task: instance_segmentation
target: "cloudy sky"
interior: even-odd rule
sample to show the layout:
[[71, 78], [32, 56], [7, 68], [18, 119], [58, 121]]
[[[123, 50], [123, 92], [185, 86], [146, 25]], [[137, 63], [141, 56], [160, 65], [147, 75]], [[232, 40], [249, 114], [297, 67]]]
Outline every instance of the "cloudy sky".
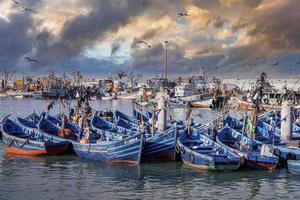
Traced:
[[[0, 0], [0, 69], [6, 68], [20, 73], [29, 72], [38, 72], [43, 73], [51, 71], [64, 72], [70, 72], [80, 70], [86, 73], [104, 73], [129, 70], [151, 74], [158, 74], [162, 72], [165, 61], [165, 45], [164, 41], [168, 41], [168, 59], [170, 74], [197, 73], [203, 65], [210, 74], [235, 75], [239, 74], [256, 75], [263, 69], [274, 75], [300, 75], [300, 11], [300, 0], [133, 0], [5, 0]], [[41, 62], [35, 63], [27, 62], [24, 57], [34, 58]], [[179, 18], [178, 12], [190, 14]], [[140, 42], [141, 40], [146, 41], [150, 47]]]

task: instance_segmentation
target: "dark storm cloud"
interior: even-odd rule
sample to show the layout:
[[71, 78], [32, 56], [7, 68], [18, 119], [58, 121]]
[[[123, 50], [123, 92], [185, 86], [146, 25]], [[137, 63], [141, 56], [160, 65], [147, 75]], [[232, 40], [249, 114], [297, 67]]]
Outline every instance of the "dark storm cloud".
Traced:
[[116, 0], [108, 1], [102, 0], [104, 1], [96, 1], [88, 2], [93, 4], [93, 10], [87, 15], [81, 15], [75, 18], [74, 20], [66, 22], [59, 38], [52, 41], [52, 37], [43, 37], [41, 41], [38, 41], [37, 52], [37, 56], [42, 58], [47, 63], [52, 64], [56, 62], [62, 62], [70, 58], [78, 56], [83, 50], [83, 49], [93, 45], [97, 41], [101, 41], [111, 33], [117, 31], [119, 27], [127, 24], [131, 18], [138, 15], [151, 5], [151, 1], [127, 0]]
[[[153, 44], [151, 48], [137, 48], [133, 50], [132, 55], [132, 60], [131, 67], [134, 69], [141, 71], [145, 70], [148, 72], [161, 72], [165, 65], [165, 47], [166, 46], [161, 43], [155, 43], [157, 44]], [[175, 43], [171, 42], [170, 42], [168, 46], [168, 55], [169, 53], [168, 59], [169, 69], [174, 69], [175, 63], [180, 61], [184, 56], [184, 49]]]
[[24, 13], [24, 14], [12, 16], [8, 21], [0, 18], [0, 68], [7, 68], [11, 69], [15, 68], [15, 67], [22, 55], [31, 51], [32, 47], [32, 39], [28, 32], [29, 28], [33, 25], [32, 18], [28, 15]]
[[[183, 73], [181, 74], [189, 73], [192, 71], [199, 71], [201, 66], [205, 66], [208, 70], [212, 71], [220, 60], [225, 56], [221, 55], [217, 55], [207, 56], [199, 55], [195, 57], [191, 58], [187, 58], [185, 55], [185, 49], [179, 45], [174, 41], [170, 41], [168, 47], [168, 70], [169, 74], [174, 74]], [[142, 72], [154, 74], [158, 74], [165, 73], [165, 44], [159, 43], [155, 43], [150, 49], [144, 48], [137, 48], [133, 50], [132, 57], [132, 63], [130, 64], [133, 69], [137, 71]]]
[[236, 62], [240, 62], [260, 59], [287, 53], [300, 51], [300, 31], [298, 23], [300, 19], [300, 5], [298, 0], [292, 0], [282, 1], [276, 0], [274, 1], [267, 1], [258, 8], [252, 11], [249, 17], [243, 18], [235, 29], [241, 30], [245, 30], [245, 34], [244, 37], [248, 39], [248, 44], [237, 45], [225, 49], [226, 58], [220, 63], [224, 64], [228, 64]]
[[[41, 19], [32, 14], [21, 12], [12, 12], [8, 17], [7, 21], [0, 18], [0, 66], [15, 67], [22, 69], [20, 62], [25, 54], [40, 60], [41, 62], [32, 66], [33, 70], [49, 67], [55, 67], [68, 70], [77, 65], [88, 65], [87, 69], [92, 70], [97, 66], [97, 70], [107, 65], [118, 69], [121, 65], [116, 62], [107, 60], [97, 62], [93, 59], [82, 57], [83, 52], [107, 39], [111, 41], [111, 37], [126, 25], [135, 23], [139, 17], [144, 16], [154, 21], [159, 20], [166, 15], [170, 16], [175, 22], [177, 12], [188, 12], [187, 5], [194, 5], [209, 13], [207, 21], [203, 18], [204, 28], [208, 31], [206, 36], [201, 35], [200, 31], [190, 27], [186, 27], [190, 32], [194, 31], [200, 35], [193, 34], [184, 38], [189, 42], [177, 44], [175, 40], [170, 42], [168, 58], [170, 70], [181, 72], [190, 70], [202, 64], [213, 67], [218, 63], [223, 66], [245, 62], [253, 62], [257, 60], [298, 51], [300, 50], [300, 31], [298, 23], [300, 19], [300, 7], [299, 0], [191, 0], [169, 0], [165, 1], [157, 0], [92, 0], [82, 1], [87, 8], [91, 8], [88, 13], [82, 14], [69, 19], [65, 23], [62, 29], [55, 35], [47, 29], [42, 29], [42, 25], [47, 23], [47, 18]], [[154, 28], [150, 27], [144, 30], [136, 30], [142, 36], [133, 40], [131, 47], [132, 56], [131, 63], [135, 69], [148, 72], [161, 71], [165, 61], [165, 52], [163, 43], [155, 43], [160, 34], [170, 32], [171, 37], [176, 36], [177, 32], [172, 32], [175, 28], [163, 27]], [[223, 45], [227, 40], [217, 38], [219, 32], [232, 26], [233, 38], [229, 45], [223, 49]], [[47, 5], [49, 1], [29, 0], [23, 0], [24, 5], [37, 11]], [[111, 55], [115, 55], [119, 51], [123, 41], [117, 40], [111, 43]], [[139, 45], [139, 40], [145, 40], [150, 44], [151, 48]], [[187, 56], [185, 50], [193, 50], [196, 54]], [[181, 26], [188, 26], [182, 22]], [[198, 51], [194, 47], [199, 47]]]

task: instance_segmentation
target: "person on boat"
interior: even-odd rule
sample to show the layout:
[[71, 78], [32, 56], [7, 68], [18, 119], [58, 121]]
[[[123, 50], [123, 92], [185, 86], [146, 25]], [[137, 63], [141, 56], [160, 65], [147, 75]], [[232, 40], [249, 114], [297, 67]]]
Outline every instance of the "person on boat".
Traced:
[[216, 128], [214, 127], [213, 126], [212, 135], [213, 136], [211, 136], [214, 141], [216, 141], [216, 137], [218, 132]]
[[100, 141], [106, 141], [107, 139], [106, 134], [105, 136], [105, 131], [102, 131], [100, 138], [100, 139], [97, 140]]
[[85, 138], [86, 138], [90, 141], [96, 139], [94, 138], [95, 136], [91, 128], [92, 127], [86, 127], [84, 130]]
[[169, 115], [168, 118], [167, 122], [168, 121], [170, 123], [174, 122], [173, 121], [173, 119], [171, 115]]
[[75, 112], [73, 108], [71, 108], [69, 114], [69, 119], [71, 120]]

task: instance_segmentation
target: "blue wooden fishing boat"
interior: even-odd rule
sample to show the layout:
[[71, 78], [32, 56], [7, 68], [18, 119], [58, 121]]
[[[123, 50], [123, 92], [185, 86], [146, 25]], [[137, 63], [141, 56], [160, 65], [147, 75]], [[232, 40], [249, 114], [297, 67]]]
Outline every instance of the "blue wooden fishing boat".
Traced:
[[289, 172], [291, 172], [293, 174], [300, 175], [300, 161], [298, 160], [289, 160], [288, 163], [288, 168]]
[[[269, 129], [266, 130], [265, 127], [264, 123], [260, 121], [258, 121], [257, 126], [257, 132], [254, 139], [261, 142], [265, 144], [283, 145], [287, 144], [280, 139], [280, 135], [278, 135], [276, 131]], [[224, 124], [226, 124], [230, 127], [240, 132], [241, 132], [243, 127], [243, 123], [242, 120], [239, 120], [228, 115], [227, 115], [224, 120]]]
[[146, 116], [142, 113], [138, 111], [133, 108], [133, 115], [136, 120], [142, 121], [146, 123], [149, 123], [150, 122], [150, 118]]
[[120, 119], [120, 118], [129, 122], [137, 124], [138, 123], [136, 119], [135, 118], [128, 115], [120, 111], [116, 110], [115, 113], [115, 117], [116, 119]]
[[[42, 116], [46, 117], [47, 120], [51, 122], [53, 124], [54, 124], [58, 127], [62, 127], [61, 115], [57, 115], [53, 116], [49, 115], [46, 116], [46, 113], [43, 113]], [[68, 122], [70, 121], [65, 121], [64, 124], [64, 128], [69, 130], [76, 135], [81, 131], [81, 128], [76, 124]]]
[[[274, 129], [271, 124], [275, 124], [275, 129], [280, 135], [281, 118], [281, 114], [278, 112], [275, 113], [271, 112], [270, 112], [263, 118], [261, 120], [264, 124], [266, 127], [270, 127], [267, 129]], [[300, 140], [300, 125], [296, 123], [293, 123], [292, 132], [292, 139], [295, 140]]]
[[2, 131], [3, 137], [3, 141], [6, 145], [6, 149], [7, 153], [32, 156], [45, 155], [53, 155], [63, 153], [67, 151], [69, 143], [65, 142], [61, 142], [45, 141], [43, 137], [33, 134], [30, 132], [25, 132], [19, 125], [8, 118], [5, 118], [3, 121]]
[[[257, 131], [254, 139], [264, 144], [270, 144], [274, 145], [274, 154], [279, 157], [282, 161], [291, 160], [299, 160], [300, 158], [300, 149], [291, 147], [288, 147], [285, 141], [281, 140], [279, 131], [270, 125], [265, 122], [261, 120], [259, 120], [257, 124]], [[229, 116], [228, 115], [225, 119], [225, 123], [231, 127], [239, 131], [241, 130], [241, 126], [243, 126], [241, 120], [239, 120]]]
[[259, 169], [264, 169], [271, 170], [275, 169], [277, 165], [279, 160], [277, 156], [273, 155], [269, 156], [262, 155], [262, 143], [246, 136], [235, 130], [227, 125], [225, 125], [218, 133], [216, 139], [218, 143], [219, 143], [230, 150], [238, 155], [242, 156], [245, 160], [245, 164], [249, 167]]
[[[119, 111], [116, 111], [115, 113], [115, 117], [118, 125], [125, 127], [126, 126], [131, 127], [137, 129], [138, 129], [139, 125], [140, 123], [141, 125], [141, 121], [138, 120], [134, 117], [132, 117], [126, 114]], [[183, 121], [176, 121], [177, 126], [178, 130], [183, 130], [185, 127]], [[147, 122], [144, 121], [143, 126], [145, 126], [149, 129], [151, 129], [151, 126], [152, 120], [150, 120]], [[152, 113], [148, 111], [146, 111], [147, 118], [150, 119], [152, 118]], [[167, 123], [166, 126], [166, 130], [174, 125], [171, 123]], [[157, 117], [154, 118], [157, 119]], [[118, 122], [121, 121], [121, 123]], [[139, 111], [134, 111], [137, 112]]]
[[111, 141], [105, 141], [97, 140], [89, 141], [88, 143], [74, 142], [73, 145], [74, 150], [77, 155], [85, 159], [102, 162], [126, 163], [133, 164], [138, 164], [140, 163], [143, 145], [143, 135], [139, 133], [136, 134], [129, 137], [124, 136], [120, 138], [121, 137], [113, 137]]
[[177, 131], [177, 127], [174, 126], [170, 128], [163, 132], [158, 132], [158, 131], [153, 134], [149, 132], [146, 133], [145, 145], [143, 153], [143, 159], [147, 160], [168, 161], [175, 161], [176, 157], [176, 152], [175, 150], [177, 138], [178, 136]]
[[178, 139], [177, 143], [180, 150], [182, 160], [186, 165], [197, 169], [214, 170], [235, 170], [239, 168], [242, 163], [243, 159], [241, 156], [235, 154], [226, 148], [219, 144], [215, 142], [202, 133], [192, 131], [189, 133], [185, 129], [181, 134], [181, 135]]
[[[177, 137], [177, 127], [169, 127], [165, 132], [160, 132], [156, 131], [154, 134], [150, 133], [149, 127], [146, 126], [144, 129], [145, 143], [142, 157], [143, 160], [162, 161], [174, 161], [176, 158], [176, 154], [175, 149]], [[99, 131], [104, 130], [108, 130], [114, 132], [120, 133], [124, 135], [131, 135], [137, 132], [133, 129], [127, 129], [124, 127], [119, 126], [105, 120], [95, 115], [93, 116], [92, 123], [92, 127]]]
[[[77, 140], [77, 136], [76, 132], [72, 132], [72, 131], [76, 131], [76, 128], [74, 126], [71, 130], [72, 134], [69, 136], [64, 137], [64, 138], [60, 136], [60, 132], [56, 133], [55, 131], [51, 132], [45, 132], [44, 130], [48, 130], [55, 129], [53, 130], [59, 129], [60, 131], [60, 127], [59, 124], [61, 123], [55, 124], [51, 123], [50, 126], [47, 122], [45, 126], [46, 117], [51, 119], [53, 120], [55, 119], [51, 116], [44, 113], [39, 117], [38, 116], [38, 121], [36, 120], [36, 116], [32, 115], [29, 115], [29, 116], [25, 118], [17, 117], [17, 122], [23, 130], [24, 131], [28, 133], [36, 135], [37, 137], [41, 137], [46, 141], [55, 141], [53, 142], [65, 141], [70, 143], [70, 147], [72, 146], [71, 143], [72, 141]], [[66, 126], [70, 127], [72, 126], [71, 124], [66, 122]], [[60, 121], [57, 119], [56, 119], [56, 120]], [[49, 127], [46, 126], [49, 125]]]
[[116, 125], [112, 122], [106, 120], [96, 115], [98, 114], [94, 113], [92, 118], [91, 127], [95, 130], [100, 132], [104, 130], [109, 131], [113, 133], [121, 134], [126, 135], [130, 135], [134, 134], [138, 131], [139, 127], [128, 129], [127, 128], [127, 127], [120, 126]]
[[[88, 132], [89, 135], [93, 134], [94, 136], [90, 137], [90, 139], [86, 138], [87, 133], [83, 132], [84, 137], [77, 141], [72, 141], [74, 151], [79, 157], [90, 160], [94, 161], [105, 162], [128, 163], [133, 164], [137, 164], [140, 162], [143, 145], [143, 136], [141, 133], [137, 133], [130, 135], [124, 135], [118, 134], [103, 130], [100, 134], [96, 132]], [[43, 131], [49, 134], [53, 135], [57, 135], [60, 129], [49, 121], [45, 119], [40, 122], [40, 126], [43, 126]]]
[[258, 140], [265, 144], [273, 144], [275, 149], [274, 150], [274, 154], [284, 161], [289, 160], [300, 160], [300, 149], [298, 148], [287, 146], [287, 143], [280, 138], [280, 132], [272, 127], [272, 126], [264, 122], [259, 121], [261, 122], [258, 122], [258, 128], [257, 135], [258, 135], [265, 139], [261, 140], [259, 137]]

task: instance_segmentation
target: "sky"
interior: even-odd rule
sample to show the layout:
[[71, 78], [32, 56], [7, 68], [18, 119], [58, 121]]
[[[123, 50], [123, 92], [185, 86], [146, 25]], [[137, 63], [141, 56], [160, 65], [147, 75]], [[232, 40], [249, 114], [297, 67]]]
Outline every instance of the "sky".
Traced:
[[[87, 74], [97, 75], [129, 70], [138, 73], [155, 75], [164, 73], [165, 59], [165, 50], [168, 49], [168, 73], [176, 75], [199, 73], [201, 67], [205, 67], [206, 71], [213, 75], [249, 77], [258, 75], [262, 71], [266, 71], [276, 78], [281, 76], [294, 78], [300, 74], [300, 11], [300, 0], [63, 0], [0, 0], [0, 68], [12, 70], [18, 73], [26, 73], [73, 72], [79, 70]], [[23, 57], [29, 57], [40, 62], [29, 62]], [[179, 16], [178, 13], [187, 13], [189, 16]], [[164, 41], [168, 41], [167, 47]], [[147, 45], [140, 42], [145, 41]]]

